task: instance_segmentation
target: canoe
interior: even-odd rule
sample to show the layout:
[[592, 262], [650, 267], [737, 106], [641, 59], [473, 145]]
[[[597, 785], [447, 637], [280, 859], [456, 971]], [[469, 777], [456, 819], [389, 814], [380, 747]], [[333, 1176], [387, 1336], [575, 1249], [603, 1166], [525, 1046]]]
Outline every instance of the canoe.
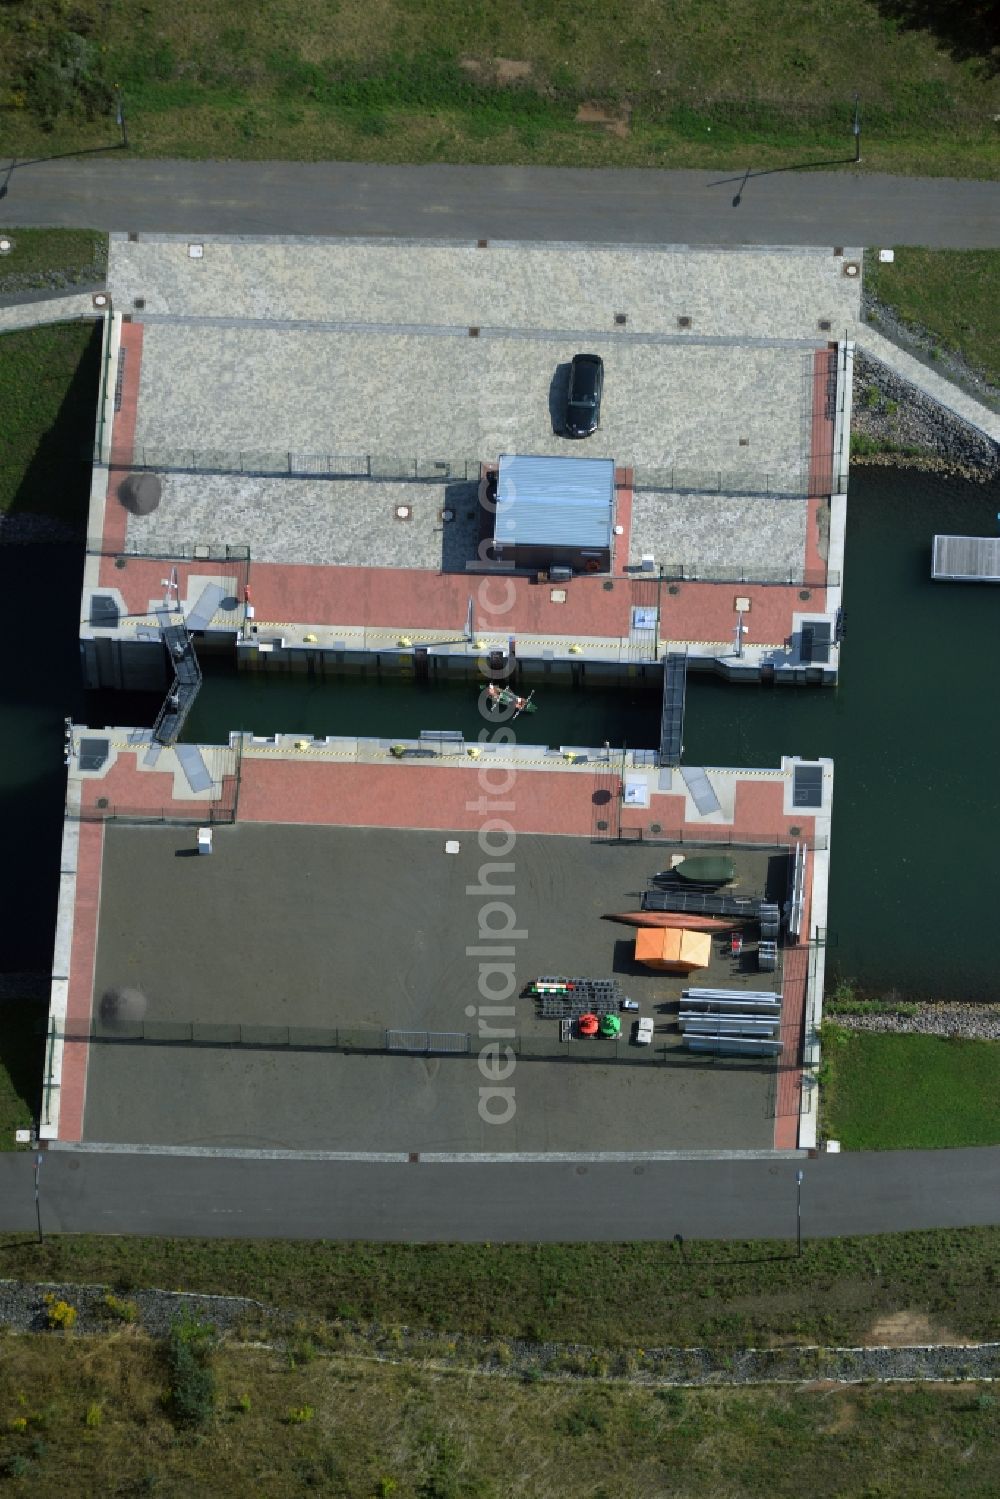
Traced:
[[739, 924], [739, 920], [707, 917], [684, 913], [662, 913], [647, 911], [620, 913], [607, 913], [604, 919], [639, 927], [677, 928], [720, 933], [730, 931]]
[[735, 868], [731, 858], [720, 855], [700, 855], [686, 858], [674, 867], [669, 873], [683, 881], [707, 884], [723, 884], [731, 882], [735, 876]]

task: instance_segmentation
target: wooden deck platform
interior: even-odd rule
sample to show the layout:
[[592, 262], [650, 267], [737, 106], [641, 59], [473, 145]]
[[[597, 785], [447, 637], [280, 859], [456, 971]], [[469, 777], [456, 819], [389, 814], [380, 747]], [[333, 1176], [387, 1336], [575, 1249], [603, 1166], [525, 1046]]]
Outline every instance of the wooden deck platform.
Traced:
[[987, 537], [935, 535], [933, 541], [932, 564], [932, 580], [960, 581], [1000, 583], [1000, 537]]

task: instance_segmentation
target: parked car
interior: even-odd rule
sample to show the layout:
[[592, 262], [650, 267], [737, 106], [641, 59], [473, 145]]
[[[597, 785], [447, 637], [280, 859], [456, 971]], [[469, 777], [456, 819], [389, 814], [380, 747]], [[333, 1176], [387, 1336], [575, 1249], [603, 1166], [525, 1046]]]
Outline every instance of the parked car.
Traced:
[[604, 370], [602, 358], [595, 354], [582, 353], [575, 355], [571, 363], [564, 426], [564, 435], [574, 438], [584, 438], [594, 433], [599, 428], [601, 400], [603, 389]]
[[650, 1045], [653, 1039], [654, 1023], [652, 1017], [640, 1017], [635, 1024], [634, 1039], [636, 1045]]

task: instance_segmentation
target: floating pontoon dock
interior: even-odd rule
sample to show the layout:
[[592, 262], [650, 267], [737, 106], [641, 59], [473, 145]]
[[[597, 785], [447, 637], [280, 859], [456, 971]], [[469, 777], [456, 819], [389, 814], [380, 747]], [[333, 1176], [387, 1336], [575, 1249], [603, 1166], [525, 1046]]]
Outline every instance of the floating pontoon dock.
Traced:
[[932, 564], [932, 580], [1000, 583], [1000, 537], [986, 537], [935, 535], [933, 541]]

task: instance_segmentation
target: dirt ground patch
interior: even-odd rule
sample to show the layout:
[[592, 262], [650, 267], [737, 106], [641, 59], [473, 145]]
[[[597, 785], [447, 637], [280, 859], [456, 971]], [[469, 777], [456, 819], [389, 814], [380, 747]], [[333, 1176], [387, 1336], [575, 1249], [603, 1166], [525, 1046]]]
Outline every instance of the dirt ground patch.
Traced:
[[500, 56], [485, 60], [468, 54], [459, 58], [459, 67], [473, 78], [501, 85], [509, 85], [529, 81], [533, 75], [533, 65], [528, 61]]
[[622, 139], [627, 138], [630, 132], [631, 120], [631, 106], [626, 104], [615, 110], [593, 102], [585, 102], [579, 106], [575, 118], [577, 123], [598, 125], [606, 134]]
[[938, 1324], [924, 1312], [907, 1309], [888, 1314], [875, 1320], [863, 1341], [865, 1346], [910, 1346], [930, 1344], [962, 1344], [962, 1339]]
[[492, 61], [498, 83], [507, 84], [524, 80], [530, 78], [533, 71], [532, 64], [528, 61], [504, 57], [496, 57]]

